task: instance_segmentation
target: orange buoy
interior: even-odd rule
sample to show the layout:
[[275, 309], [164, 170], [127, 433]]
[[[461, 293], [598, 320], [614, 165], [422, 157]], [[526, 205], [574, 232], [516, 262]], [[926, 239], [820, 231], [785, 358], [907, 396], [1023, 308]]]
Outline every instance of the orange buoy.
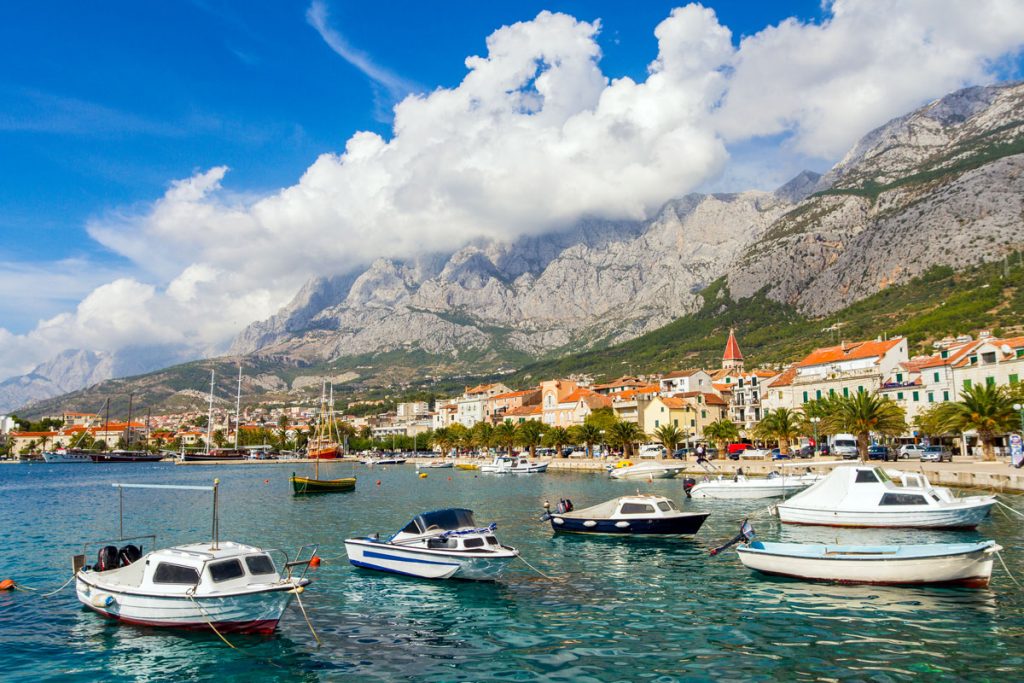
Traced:
[[428, 474], [426, 473], [420, 473], [419, 476], [419, 478], [423, 479], [428, 477]]
[[7, 579], [0, 581], [0, 591], [6, 591], [14, 589], [15, 585], [14, 581], [10, 579]]
[[452, 481], [452, 477], [450, 475], [448, 478], [448, 481]]
[[381, 480], [377, 480], [376, 483], [377, 486], [381, 486]]
[[264, 482], [265, 484], [269, 484], [269, 479], [265, 479]]
[[317, 556], [314, 555], [311, 559], [309, 565], [311, 567], [319, 567], [321, 563], [321, 557]]

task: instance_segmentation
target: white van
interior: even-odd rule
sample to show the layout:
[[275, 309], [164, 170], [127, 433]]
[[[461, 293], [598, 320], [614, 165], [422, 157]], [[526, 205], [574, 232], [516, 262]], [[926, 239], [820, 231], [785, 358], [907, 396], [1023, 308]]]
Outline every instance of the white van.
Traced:
[[838, 456], [844, 459], [858, 459], [859, 453], [856, 437], [851, 434], [835, 434], [831, 440], [831, 454]]
[[660, 444], [644, 444], [639, 447], [638, 457], [642, 459], [657, 459], [665, 457], [665, 448]]

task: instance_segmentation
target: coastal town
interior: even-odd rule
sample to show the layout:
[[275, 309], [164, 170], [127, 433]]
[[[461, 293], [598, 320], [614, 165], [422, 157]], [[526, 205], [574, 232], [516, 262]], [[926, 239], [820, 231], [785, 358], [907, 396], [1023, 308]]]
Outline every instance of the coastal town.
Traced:
[[[1011, 437], [1024, 417], [1020, 379], [1024, 372], [1024, 336], [999, 338], [986, 331], [935, 341], [930, 354], [910, 356], [905, 337], [851, 341], [817, 349], [784, 367], [748, 367], [735, 333], [730, 329], [719, 368], [691, 368], [597, 382], [585, 377], [548, 379], [522, 389], [495, 382], [466, 387], [462, 395], [428, 401], [396, 401], [391, 410], [375, 411], [384, 401], [350, 402], [361, 414], [345, 414], [325, 405], [247, 406], [238, 412], [211, 404], [210, 414], [193, 412], [132, 418], [71, 411], [45, 417], [33, 428], [14, 417], [0, 417], [0, 434], [9, 457], [32, 458], [47, 450], [78, 448], [112, 449], [133, 446], [172, 453], [234, 445], [263, 446], [301, 454], [318, 425], [329, 419], [347, 453], [369, 450], [449, 451], [481, 451], [500, 446], [547, 447], [569, 458], [642, 451], [652, 457], [685, 456], [700, 450], [712, 457], [731, 443], [778, 448], [777, 457], [823, 453], [838, 428], [824, 418], [829, 404], [865, 394], [897, 410], [897, 424], [869, 434], [871, 442], [893, 450], [928, 443], [960, 456], [1011, 456]], [[943, 423], [942, 406], [951, 406], [989, 389], [997, 399], [997, 426]]]

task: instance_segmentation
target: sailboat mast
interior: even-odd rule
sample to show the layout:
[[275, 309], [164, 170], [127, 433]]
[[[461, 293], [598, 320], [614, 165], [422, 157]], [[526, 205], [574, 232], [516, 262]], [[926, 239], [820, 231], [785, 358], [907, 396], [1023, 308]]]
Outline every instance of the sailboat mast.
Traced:
[[239, 370], [237, 390], [236, 401], [236, 411], [234, 448], [237, 452], [239, 445], [240, 417], [240, 399], [242, 375], [242, 366], [240, 362], [239, 366]]
[[215, 371], [211, 368], [211, 377], [209, 401], [208, 419], [207, 428], [207, 435], [205, 449], [205, 453], [209, 455], [213, 413], [213, 401], [214, 383]]
[[124, 439], [126, 444], [126, 450], [131, 450], [131, 444], [132, 440], [131, 435], [131, 425], [133, 401], [133, 392], [129, 392], [129, 397], [128, 418], [126, 423]]
[[109, 412], [110, 400], [109, 395], [106, 400], [105, 408], [104, 437], [104, 451], [108, 450], [109, 432]]

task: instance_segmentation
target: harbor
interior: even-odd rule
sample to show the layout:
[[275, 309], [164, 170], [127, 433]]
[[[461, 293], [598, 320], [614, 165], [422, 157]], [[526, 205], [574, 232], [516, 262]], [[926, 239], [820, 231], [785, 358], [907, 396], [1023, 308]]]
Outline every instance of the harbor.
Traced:
[[[709, 551], [734, 535], [741, 521], [750, 517], [762, 541], [842, 543], [970, 543], [996, 538], [1008, 567], [1020, 568], [1024, 536], [1018, 516], [998, 510], [972, 531], [838, 529], [782, 525], [763, 512], [770, 501], [685, 500], [680, 480], [618, 481], [583, 471], [553, 468], [545, 475], [485, 475], [473, 471], [439, 470], [421, 479], [414, 464], [373, 467], [347, 463], [333, 467], [354, 472], [360, 482], [354, 492], [327, 496], [292, 496], [286, 467], [253, 468], [245, 464], [177, 468], [164, 463], [81, 467], [34, 465], [4, 469], [0, 492], [8, 502], [0, 511], [5, 577], [39, 589], [57, 588], [69, 575], [71, 555], [82, 552], [82, 529], [90, 529], [89, 539], [117, 535], [118, 503], [112, 480], [207, 486], [215, 475], [221, 480], [221, 537], [289, 549], [318, 541], [323, 564], [311, 571], [303, 602], [324, 645], [318, 648], [298, 610], [286, 610], [274, 637], [229, 635], [233, 650], [212, 633], [187, 633], [122, 626], [80, 606], [70, 588], [46, 600], [31, 592], [0, 593], [0, 635], [19, 645], [7, 654], [7, 680], [90, 680], [111, 675], [154, 679], [209, 678], [214, 669], [220, 681], [334, 680], [339, 678], [445, 680], [635, 680], [640, 674], [664, 680], [729, 678], [735, 680], [842, 678], [855, 670], [863, 678], [908, 679], [924, 673], [942, 678], [1013, 677], [1017, 636], [1024, 628], [1024, 596], [1000, 566], [987, 589], [816, 584], [761, 577], [742, 566], [734, 552], [711, 557]], [[473, 510], [478, 524], [496, 523], [501, 541], [517, 548], [528, 563], [514, 562], [498, 583], [418, 580], [352, 568], [344, 554], [344, 538], [370, 532], [390, 533], [418, 512], [448, 507], [455, 503]], [[554, 533], [540, 518], [544, 502], [571, 495], [579, 508], [639, 490], [673, 499], [684, 512], [711, 512], [700, 532], [685, 540], [627, 540]], [[158, 548], [209, 534], [209, 510], [204, 505], [182, 506], [172, 498], [125, 491], [125, 535], [158, 532]], [[1011, 508], [1024, 511], [1020, 497], [1004, 496]], [[62, 515], [40, 515], [42, 510], [64, 510]]]

